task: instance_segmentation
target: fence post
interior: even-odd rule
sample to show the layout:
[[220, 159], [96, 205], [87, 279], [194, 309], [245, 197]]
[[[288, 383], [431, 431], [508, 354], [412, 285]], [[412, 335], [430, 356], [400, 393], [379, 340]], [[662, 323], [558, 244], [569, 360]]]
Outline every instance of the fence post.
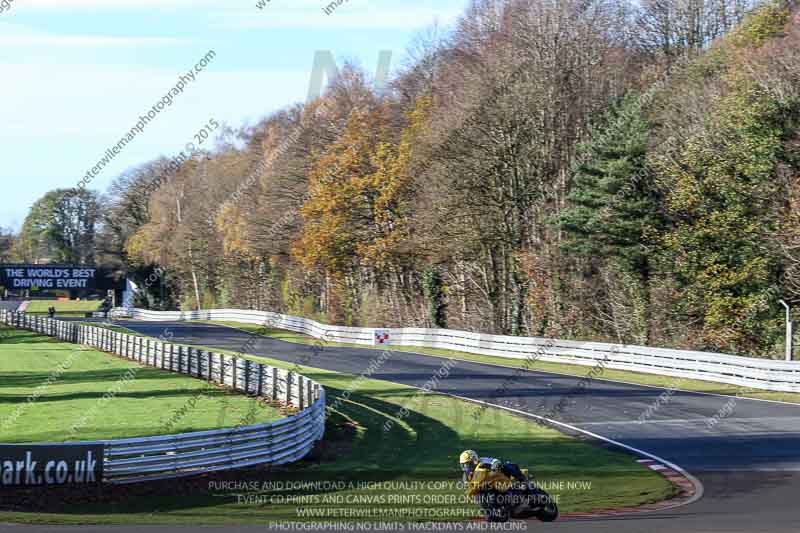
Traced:
[[304, 391], [305, 379], [302, 375], [298, 375], [298, 406], [300, 410], [303, 410], [305, 406], [304, 403], [305, 396], [304, 395]]
[[183, 365], [183, 370], [182, 374], [191, 375], [191, 348], [185, 347], [187, 348], [182, 348], [182, 357], [184, 358]]
[[195, 377], [201, 377], [203, 373], [203, 370], [200, 366], [200, 355], [198, 351], [190, 346], [189, 349], [189, 375], [192, 376], [192, 365], [197, 364], [197, 374], [195, 374]]
[[207, 354], [208, 356], [207, 360], [208, 372], [208, 381], [209, 383], [213, 382], [213, 352], [209, 351]]
[[233, 391], [237, 390], [237, 368], [238, 360], [234, 355], [232, 358], [232, 379]]
[[263, 397], [264, 373], [264, 365], [259, 363], [258, 366], [258, 383], [256, 392], [258, 397]]
[[248, 359], [244, 359], [244, 390], [245, 394], [250, 394], [250, 375], [251, 361]]

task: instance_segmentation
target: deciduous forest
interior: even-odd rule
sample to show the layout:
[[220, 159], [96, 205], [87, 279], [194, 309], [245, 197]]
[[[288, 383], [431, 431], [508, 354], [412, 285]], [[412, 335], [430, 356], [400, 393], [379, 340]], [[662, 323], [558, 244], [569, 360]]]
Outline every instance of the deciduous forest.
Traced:
[[[385, 90], [376, 91], [370, 75], [357, 65], [343, 64], [320, 98], [286, 108], [242, 129], [223, 128], [215, 148], [195, 153], [176, 169], [163, 157], [121, 175], [106, 194], [58, 190], [37, 203], [18, 237], [0, 237], [2, 255], [46, 253], [60, 260], [94, 261], [127, 269], [143, 288], [139, 305], [157, 309], [248, 308], [277, 311], [344, 325], [445, 327], [491, 333], [609, 341], [762, 356], [781, 354], [784, 328], [780, 298], [800, 305], [800, 16], [793, 2], [774, 1], [753, 5], [746, 0], [474, 0], [453, 28], [433, 27], [417, 36]], [[56, 212], [59, 227], [41, 223], [41, 211]]]

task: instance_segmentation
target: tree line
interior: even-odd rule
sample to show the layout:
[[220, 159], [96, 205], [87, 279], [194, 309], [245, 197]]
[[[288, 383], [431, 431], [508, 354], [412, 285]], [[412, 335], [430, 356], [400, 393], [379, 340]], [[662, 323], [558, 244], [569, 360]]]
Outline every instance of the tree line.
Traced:
[[[224, 130], [213, 149], [193, 154], [176, 169], [163, 157], [121, 175], [103, 198], [102, 212], [94, 192], [56, 191], [62, 201], [34, 207], [13, 247], [21, 253], [49, 247], [49, 254], [118, 265], [146, 284], [139, 303], [154, 308], [238, 307], [279, 311], [344, 325], [445, 327], [503, 334], [603, 340], [761, 355], [779, 353], [783, 329], [780, 300], [800, 302], [800, 134], [800, 65], [798, 21], [794, 3], [774, 0], [756, 6], [741, 0], [473, 0], [452, 29], [431, 28], [417, 36], [388, 90], [376, 93], [368, 76], [352, 63], [344, 66], [319, 99], [287, 107], [248, 127]], [[56, 225], [42, 224], [41, 212], [49, 210]]]

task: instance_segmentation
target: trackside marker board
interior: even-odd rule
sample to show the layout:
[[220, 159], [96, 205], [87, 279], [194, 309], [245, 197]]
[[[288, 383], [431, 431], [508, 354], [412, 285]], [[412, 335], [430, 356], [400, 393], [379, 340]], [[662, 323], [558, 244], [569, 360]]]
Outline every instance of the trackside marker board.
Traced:
[[32, 445], [0, 445], [0, 487], [48, 486], [61, 485], [90, 485], [102, 482], [103, 472], [103, 453], [104, 449], [102, 445], [60, 445], [56, 444]]
[[382, 346], [389, 345], [391, 338], [390, 334], [390, 330], [386, 329], [375, 329], [374, 332], [373, 345], [378, 346]]

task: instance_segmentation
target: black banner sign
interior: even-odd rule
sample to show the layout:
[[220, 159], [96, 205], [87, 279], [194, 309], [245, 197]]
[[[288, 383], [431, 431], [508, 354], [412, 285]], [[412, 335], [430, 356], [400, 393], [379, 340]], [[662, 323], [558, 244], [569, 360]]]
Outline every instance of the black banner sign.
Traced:
[[88, 485], [102, 482], [103, 470], [103, 445], [61, 445], [53, 444], [51, 445], [0, 445], [0, 487], [42, 486], [63, 485]]
[[28, 265], [0, 265], [0, 285], [10, 290], [32, 289], [51, 290], [61, 290], [80, 289], [95, 290], [124, 289], [124, 279], [115, 279], [112, 273], [95, 267], [83, 266]]

